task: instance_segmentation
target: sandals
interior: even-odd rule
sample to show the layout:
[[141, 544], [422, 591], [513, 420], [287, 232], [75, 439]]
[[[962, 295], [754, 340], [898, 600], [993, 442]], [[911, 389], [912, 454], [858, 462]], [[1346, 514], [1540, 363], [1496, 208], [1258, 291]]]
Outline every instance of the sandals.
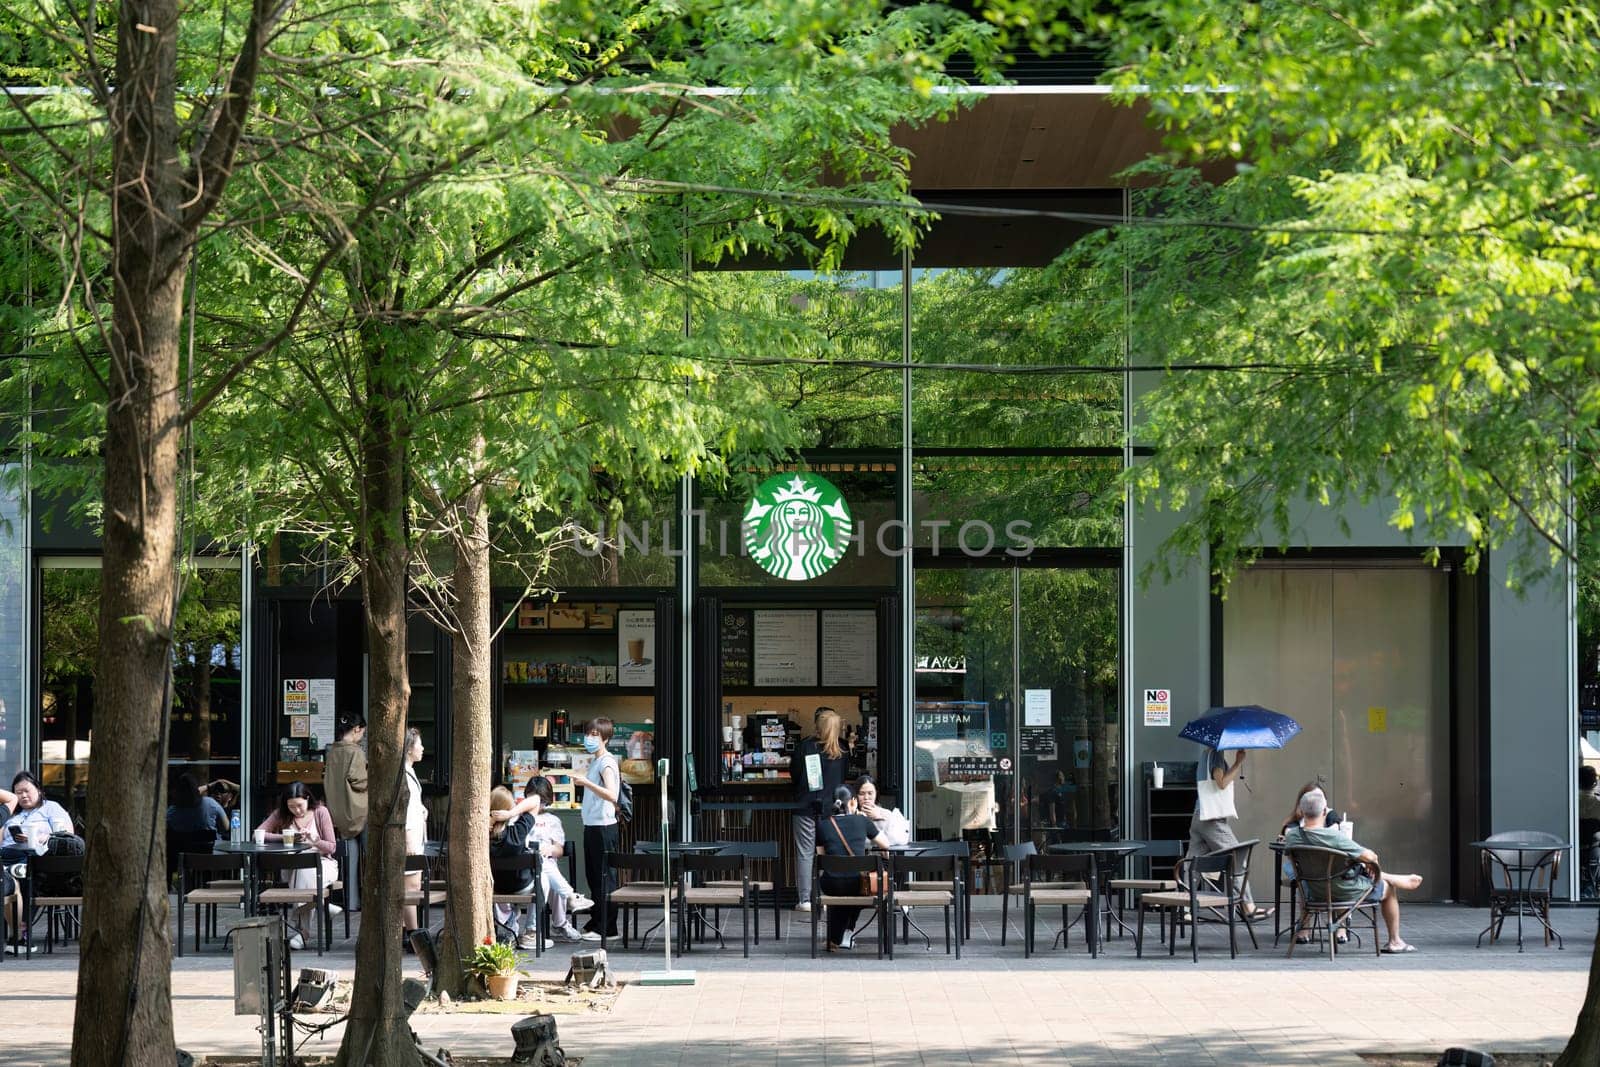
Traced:
[[1414, 946], [1408, 943], [1404, 943], [1396, 948], [1386, 945], [1380, 950], [1384, 954], [1405, 954], [1414, 953], [1418, 950]]

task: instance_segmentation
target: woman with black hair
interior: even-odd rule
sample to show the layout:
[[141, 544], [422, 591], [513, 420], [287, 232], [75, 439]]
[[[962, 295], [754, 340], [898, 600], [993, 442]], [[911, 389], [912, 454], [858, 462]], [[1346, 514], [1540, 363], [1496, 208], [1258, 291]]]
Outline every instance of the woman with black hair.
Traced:
[[42, 843], [52, 833], [74, 833], [74, 828], [71, 817], [61, 805], [44, 797], [43, 789], [37, 777], [31, 771], [23, 770], [16, 774], [11, 785], [10, 802], [5, 805], [9, 810], [3, 829], [5, 845], [31, 846], [35, 852], [42, 852]]
[[[872, 821], [857, 811], [857, 799], [848, 785], [840, 785], [833, 791], [832, 812], [819, 820], [817, 826], [817, 854], [829, 856], [866, 856], [870, 847], [887, 848], [889, 843]], [[853, 929], [862, 908], [829, 906], [827, 910], [828, 948], [830, 952], [853, 947]], [[828, 895], [859, 896], [861, 884], [859, 873], [836, 875], [821, 875], [820, 880], [822, 892]]]
[[227, 839], [229, 832], [229, 820], [221, 805], [203, 792], [191, 773], [185, 771], [174, 780], [166, 818], [168, 833], [200, 838], [208, 831], [218, 840]]
[[[257, 828], [258, 837], [267, 842], [283, 843], [285, 832], [292, 830], [297, 841], [311, 845], [321, 857], [321, 880], [324, 893], [337, 877], [337, 867], [331, 858], [336, 848], [336, 838], [330, 814], [303, 782], [292, 782], [283, 789], [278, 805]], [[312, 918], [315, 904], [307, 904], [296, 907], [289, 947], [303, 949], [308, 920]], [[294, 888], [315, 890], [317, 886], [317, 873], [309, 869], [291, 870], [289, 885]]]

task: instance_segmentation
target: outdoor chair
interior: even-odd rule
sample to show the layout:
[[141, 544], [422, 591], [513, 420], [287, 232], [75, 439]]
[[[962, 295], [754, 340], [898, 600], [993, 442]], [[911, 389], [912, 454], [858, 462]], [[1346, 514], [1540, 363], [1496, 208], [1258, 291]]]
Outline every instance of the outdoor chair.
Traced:
[[[1124, 926], [1125, 908], [1130, 905], [1137, 907], [1137, 895], [1146, 892], [1174, 891], [1181, 888], [1175, 878], [1157, 877], [1156, 860], [1170, 858], [1175, 861], [1183, 855], [1184, 843], [1176, 841], [1152, 841], [1136, 858], [1148, 866], [1148, 877], [1112, 878], [1107, 883], [1108, 888], [1116, 897], [1118, 927]], [[1158, 909], [1158, 915], [1161, 926], [1162, 939], [1165, 940], [1165, 909]]]
[[[25, 903], [24, 920], [30, 927], [36, 916], [36, 910], [43, 909], [46, 921], [46, 952], [53, 952], [53, 940], [59, 924], [64, 942], [70, 939], [77, 925], [78, 913], [82, 906], [81, 883], [84, 866], [84, 855], [53, 855], [47, 854], [33, 857], [27, 861], [29, 894]], [[46, 886], [53, 879], [75, 879], [79, 885], [79, 893], [38, 892], [39, 887]]]
[[174, 884], [180, 872], [180, 857], [185, 854], [211, 854], [218, 838], [212, 829], [206, 828], [192, 831], [176, 831], [170, 830], [166, 831], [167, 857], [167, 875], [169, 887]]
[[[418, 908], [419, 927], [425, 930], [431, 928], [431, 909], [435, 906], [443, 906], [447, 901], [447, 892], [440, 883], [431, 880], [432, 861], [425, 855], [406, 855], [404, 869], [405, 874], [422, 873], [421, 884], [418, 889], [406, 889], [402, 896], [402, 905]], [[331, 944], [331, 920], [329, 938]]]
[[[960, 890], [963, 894], [961, 910], [962, 923], [957, 932], [963, 940], [971, 940], [971, 903], [973, 887], [971, 847], [964, 841], [937, 841], [918, 846], [923, 850], [916, 854], [919, 858], [954, 857], [958, 861], [956, 878], [960, 883]], [[957, 888], [954, 881], [946, 883], [926, 884], [919, 878], [918, 889], [948, 888], [953, 891]]]
[[183, 853], [178, 858], [179, 881], [177, 955], [183, 956], [185, 910], [191, 906], [194, 910], [194, 952], [200, 952], [202, 931], [208, 941], [217, 936], [217, 912], [219, 907], [244, 907], [244, 892], [242, 878], [217, 879], [217, 875], [242, 875], [250, 862], [246, 855], [201, 853]]
[[[1231, 889], [1226, 894], [1230, 899], [1230, 910], [1237, 912], [1239, 920], [1243, 922], [1253, 948], [1260, 949], [1252, 927], [1256, 919], [1244, 914], [1254, 846], [1259, 845], [1259, 839], [1250, 839], [1210, 855], [1225, 855], [1230, 857], [1232, 874]], [[1222, 882], [1214, 875], [1206, 875], [1206, 888], [1213, 891], [1222, 891]], [[1221, 909], [1207, 909], [1217, 912]]]
[[[516, 872], [521, 886], [517, 891], [501, 893], [497, 891], [492, 894], [492, 904], [510, 906], [513, 910], [513, 922], [518, 909], [524, 914], [524, 929], [535, 931], [535, 956], [542, 956], [546, 929], [544, 914], [544, 899], [540, 874], [543, 858], [534, 851], [514, 856], [495, 856], [490, 858], [491, 877], [496, 872]], [[510, 928], [514, 934], [514, 925]]]
[[[1544, 944], [1548, 946], [1552, 937], [1564, 948], [1562, 940], [1549, 923], [1552, 888], [1560, 874], [1562, 839], [1552, 834], [1534, 831], [1512, 831], [1494, 835], [1486, 839], [1487, 848], [1482, 851], [1482, 863], [1489, 890], [1490, 922], [1484, 933], [1490, 935], [1491, 945], [1497, 940], [1506, 919], [1520, 914], [1535, 918], [1544, 929]], [[1504, 842], [1505, 848], [1492, 847], [1497, 842]], [[1483, 934], [1477, 939], [1480, 946]]]
[[[1353, 920], [1363, 918], [1370, 923], [1375, 955], [1381, 954], [1378, 926], [1379, 899], [1369, 894], [1356, 901], [1344, 902], [1333, 900], [1334, 880], [1363, 863], [1340, 850], [1308, 846], [1298, 846], [1285, 849], [1299, 886], [1303, 916], [1314, 922], [1316, 935], [1326, 939], [1329, 960], [1336, 956], [1336, 931], [1341, 928], [1350, 928]], [[1291, 935], [1288, 956], [1294, 955], [1301, 919], [1297, 918], [1290, 923]], [[1378, 883], [1377, 873], [1373, 872], [1375, 888]]]
[[[630, 946], [629, 920], [631, 916], [634, 936], [639, 934], [639, 911], [641, 907], [662, 907], [662, 924], [669, 927], [662, 936], [670, 936], [670, 909], [665, 904], [663, 861], [658, 845], [655, 855], [641, 852], [607, 854], [607, 866], [619, 879], [628, 874], [628, 881], [614, 889], [609, 895], [609, 907], [616, 909], [624, 949]], [[602, 934], [610, 922], [610, 917], [602, 910], [598, 917]], [[670, 898], [675, 904], [678, 894], [677, 885], [671, 888]], [[603, 938], [601, 945], [605, 948], [609, 941]]]
[[1093, 856], [1083, 854], [1041, 855], [1036, 853], [1028, 856], [1024, 862], [1023, 893], [1025, 958], [1030, 957], [1035, 948], [1035, 923], [1039, 906], [1059, 906], [1061, 910], [1061, 929], [1057, 936], [1062, 939], [1064, 949], [1068, 947], [1071, 923], [1069, 915], [1070, 906], [1083, 907], [1086, 937], [1092, 959], [1097, 957], [1099, 944], [1099, 892]]
[[[836, 856], [818, 855], [812, 872], [811, 957], [816, 959], [818, 927], [824, 907], [857, 907], [872, 910], [877, 926], [877, 958], [882, 960], [886, 952], [893, 959], [893, 940], [890, 922], [893, 888], [888, 877], [888, 864], [883, 856]], [[857, 893], [824, 893], [821, 880], [825, 875], [858, 879], [864, 874], [875, 874], [880, 890], [877, 894]]]
[[961, 957], [962, 923], [966, 903], [960, 856], [955, 853], [931, 855], [926, 852], [920, 855], [893, 856], [891, 862], [891, 871], [894, 882], [893, 905], [901, 910], [902, 928], [902, 943], [909, 943], [910, 928], [909, 907], [941, 907], [943, 912], [946, 955], [951, 953], [952, 937], [952, 909], [954, 909], [954, 955], [958, 961]]
[[1032, 840], [1018, 844], [1004, 846], [1002, 854], [1002, 910], [1001, 945], [1005, 946], [1008, 929], [1009, 902], [1013, 896], [1022, 897], [1024, 890], [1021, 866], [1027, 858], [1037, 854], [1037, 849]]
[[299, 888], [291, 886], [275, 886], [261, 891], [256, 898], [261, 906], [283, 909], [286, 923], [288, 909], [307, 904], [315, 905], [317, 915], [317, 927], [315, 934], [318, 956], [322, 955], [326, 943], [331, 947], [331, 918], [327, 909], [326, 887], [323, 882], [320, 853], [312, 849], [294, 853], [261, 853], [256, 857], [259, 873], [264, 883], [275, 874], [287, 874], [300, 870], [315, 871], [315, 888]]
[[[1168, 932], [1169, 956], [1175, 955], [1177, 940], [1182, 926], [1189, 926], [1192, 960], [1198, 963], [1198, 942], [1199, 914], [1202, 909], [1220, 909], [1225, 913], [1229, 934], [1230, 958], [1237, 958], [1236, 923], [1243, 890], [1236, 889], [1232, 849], [1212, 855], [1182, 860], [1178, 865], [1179, 882], [1187, 888], [1178, 890], [1145, 892], [1139, 897], [1135, 936], [1137, 957], [1142, 958], [1146, 911], [1155, 908], [1174, 912]], [[1186, 925], [1183, 917], [1186, 909], [1189, 917]]]
[[[750, 873], [756, 875], [749, 883], [759, 910], [761, 894], [765, 894], [769, 899], [772, 911], [774, 940], [781, 938], [779, 893], [777, 888], [778, 862], [780, 854], [778, 844], [773, 841], [745, 842], [730, 841], [721, 843], [720, 855], [740, 856], [749, 861]], [[731, 881], [726, 884], [719, 880], [707, 880], [706, 887], [727, 888], [740, 884]], [[760, 945], [760, 923], [758, 914], [753, 928], [755, 944]]]
[[750, 880], [749, 859], [741, 855], [721, 853], [714, 855], [684, 855], [678, 861], [679, 881], [677, 899], [681, 950], [686, 953], [692, 950], [693, 930], [706, 928], [705, 909], [712, 909], [713, 916], [709, 924], [716, 934], [719, 945], [725, 944], [721, 926], [721, 908], [737, 907], [740, 913], [743, 956], [749, 958], [751, 918], [756, 902], [755, 884]]

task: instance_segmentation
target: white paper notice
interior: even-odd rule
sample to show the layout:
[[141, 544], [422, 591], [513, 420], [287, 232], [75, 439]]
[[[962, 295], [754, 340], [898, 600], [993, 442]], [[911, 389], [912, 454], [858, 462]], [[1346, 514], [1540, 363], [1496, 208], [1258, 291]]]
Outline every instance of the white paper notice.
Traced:
[[1047, 727], [1052, 725], [1051, 705], [1052, 691], [1048, 689], [1026, 689], [1025, 693], [1024, 712], [1024, 725], [1030, 727]]
[[877, 682], [877, 613], [873, 611], [859, 611], [828, 610], [821, 612], [821, 684], [825, 686], [875, 686]]
[[307, 679], [308, 708], [310, 733], [316, 739], [319, 748], [333, 743], [336, 739], [336, 681], [330, 678]]
[[802, 610], [755, 611], [753, 627], [753, 685], [758, 686], [817, 686], [817, 612]]
[[654, 647], [655, 611], [647, 609], [618, 610], [616, 626], [618, 642], [618, 686], [649, 687], [655, 684]]
[[1171, 695], [1168, 689], [1144, 689], [1143, 720], [1144, 726], [1171, 726]]

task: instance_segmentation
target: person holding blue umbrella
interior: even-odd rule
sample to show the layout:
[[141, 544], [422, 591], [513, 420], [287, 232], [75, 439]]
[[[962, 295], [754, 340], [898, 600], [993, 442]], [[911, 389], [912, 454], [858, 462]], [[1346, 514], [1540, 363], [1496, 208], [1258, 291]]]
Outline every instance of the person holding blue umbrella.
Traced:
[[[1197, 803], [1191, 822], [1188, 858], [1213, 854], [1237, 846], [1240, 842], [1228, 821], [1237, 817], [1232, 784], [1241, 776], [1247, 748], [1279, 748], [1301, 728], [1292, 718], [1255, 705], [1214, 709], [1185, 726], [1179, 736], [1209, 747], [1205, 776], [1197, 779]], [[1247, 881], [1242, 887], [1245, 918], [1254, 919], [1270, 916], [1270, 909], [1256, 907]], [[1229, 747], [1237, 751], [1231, 766], [1223, 754]]]

